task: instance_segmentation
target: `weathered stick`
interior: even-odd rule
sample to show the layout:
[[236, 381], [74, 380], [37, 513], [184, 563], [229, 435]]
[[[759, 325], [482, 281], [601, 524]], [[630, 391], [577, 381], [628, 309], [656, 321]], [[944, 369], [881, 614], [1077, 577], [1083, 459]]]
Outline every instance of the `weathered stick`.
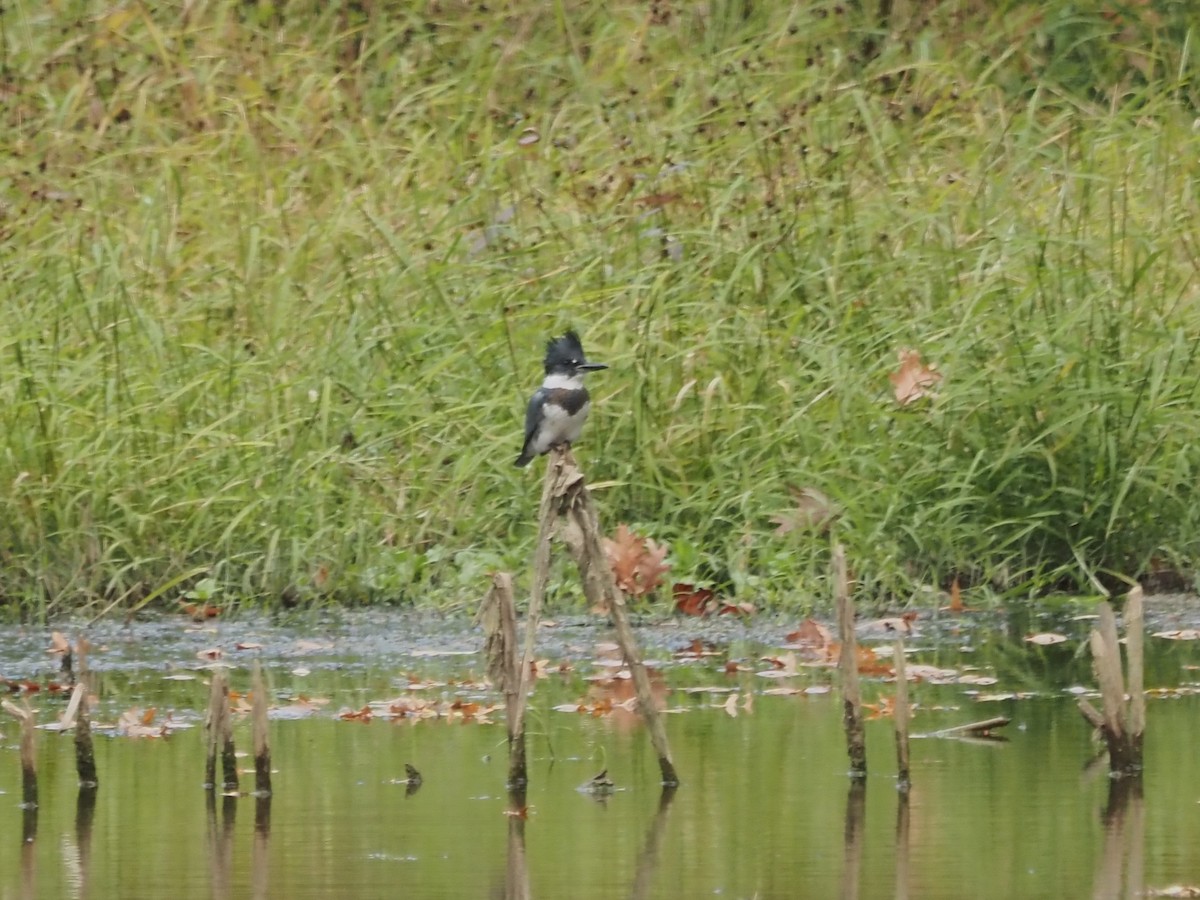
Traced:
[[1138, 767], [1142, 765], [1146, 711], [1144, 685], [1144, 592], [1140, 586], [1135, 586], [1127, 596], [1124, 614], [1129, 699], [1128, 722], [1130, 749]]
[[228, 685], [224, 671], [219, 669], [213, 671], [208, 712], [206, 718], [207, 746], [205, 784], [206, 788], [215, 788], [217, 758], [219, 753], [223, 774], [222, 790], [227, 793], [237, 791], [239, 786], [235, 748], [232, 733], [232, 719], [229, 706]]
[[965, 735], [984, 737], [989, 736], [991, 731], [1009, 725], [1012, 719], [1005, 717], [994, 717], [984, 720], [950, 727], [934, 732], [932, 736], [939, 737], [951, 737]]
[[206, 759], [204, 785], [206, 789], [216, 789], [216, 771], [220, 734], [223, 696], [225, 695], [223, 670], [214, 670], [211, 678], [209, 702], [204, 725], [206, 744]]
[[221, 736], [221, 757], [223, 776], [223, 790], [226, 795], [236, 793], [239, 789], [239, 778], [235, 748], [232, 729], [232, 716], [229, 704], [227, 683], [222, 690], [221, 705], [220, 732]]
[[534, 557], [534, 576], [526, 618], [526, 632], [514, 708], [510, 713], [508, 727], [509, 749], [509, 765], [508, 784], [510, 788], [528, 784], [525, 732], [525, 709], [532, 676], [532, 669], [536, 636], [549, 577], [550, 543], [556, 516], [553, 507], [562, 470], [559, 452], [554, 450], [549, 457], [539, 509], [539, 529]]
[[22, 772], [22, 806], [26, 809], [35, 809], [38, 805], [38, 792], [36, 766], [36, 736], [33, 713], [29, 708], [23, 709], [5, 699], [2, 704], [4, 710], [17, 719], [20, 724], [20, 740], [19, 749]]
[[[518, 724], [518, 707], [521, 703], [521, 674], [517, 655], [516, 616], [512, 577], [509, 573], [497, 572], [492, 575], [492, 584], [481, 605], [477, 620], [482, 623], [485, 634], [485, 653], [488, 675], [494, 686], [505, 695], [507, 735], [510, 750], [510, 780], [521, 773], [515, 771], [515, 748], [520, 748], [523, 757], [524, 737], [518, 738], [515, 730]], [[524, 761], [522, 757], [519, 768], [524, 769]]]
[[260, 662], [255, 659], [252, 677], [252, 740], [254, 752], [255, 772], [255, 793], [259, 796], [268, 796], [272, 793], [271, 780], [271, 756], [268, 726], [268, 702]]
[[908, 698], [905, 655], [903, 637], [897, 637], [894, 646], [894, 665], [896, 684], [896, 696], [893, 716], [894, 720], [898, 770], [898, 787], [903, 792], [907, 792], [910, 786], [909, 763], [909, 720], [910, 714]]
[[76, 758], [76, 767], [80, 788], [84, 790], [93, 790], [98, 787], [98, 780], [90, 722], [90, 711], [87, 697], [88, 677], [81, 673], [73, 693], [71, 704], [75, 706], [74, 742]]
[[839, 668], [842, 677], [843, 721], [851, 767], [849, 775], [855, 779], [865, 778], [867, 771], [865, 740], [861, 707], [861, 697], [858, 678], [858, 662], [854, 621], [855, 617], [854, 604], [850, 593], [844, 545], [836, 544], [833, 553], [833, 575], [841, 649]]
[[603, 545], [598, 514], [582, 473], [578, 468], [569, 449], [552, 450], [553, 457], [563, 468], [562, 499], [570, 530], [578, 536], [578, 544], [569, 539], [567, 543], [572, 550], [585, 591], [599, 591], [599, 596], [588, 595], [589, 601], [608, 610], [615, 629], [617, 641], [632, 677], [638, 702], [639, 711], [645, 721], [659, 763], [662, 785], [675, 788], [679, 784], [664, 724], [653, 698], [652, 687], [629, 618], [624, 594], [616, 585]]

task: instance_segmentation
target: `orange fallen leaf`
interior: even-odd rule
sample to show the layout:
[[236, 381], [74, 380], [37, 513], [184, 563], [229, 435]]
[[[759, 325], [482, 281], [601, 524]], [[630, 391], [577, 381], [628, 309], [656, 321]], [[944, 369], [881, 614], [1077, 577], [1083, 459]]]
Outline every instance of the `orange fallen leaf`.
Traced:
[[661, 584], [662, 576], [670, 569], [670, 564], [665, 562], [667, 548], [637, 534], [623, 523], [618, 526], [614, 539], [604, 538], [604, 546], [617, 586], [629, 596], [642, 596], [650, 593]]
[[718, 615], [737, 615], [748, 616], [753, 615], [756, 611], [756, 607], [751, 603], [744, 601], [736, 604], [729, 602], [722, 602], [718, 610]]
[[694, 585], [685, 583], [677, 583], [673, 585], [672, 594], [676, 611], [685, 615], [696, 616], [705, 616], [709, 611], [709, 605], [714, 599], [714, 592], [706, 588], [699, 588]]
[[806, 618], [796, 630], [787, 634], [785, 640], [789, 643], [808, 645], [818, 649], [828, 646], [832, 639], [829, 629], [812, 618]]
[[350, 720], [368, 723], [373, 719], [374, 715], [373, 711], [369, 705], [365, 705], [361, 709], [355, 710], [344, 710], [338, 714], [338, 718], [344, 720]]
[[868, 718], [875, 719], [894, 716], [895, 710], [895, 701], [893, 697], [885, 696], [880, 698], [878, 703], [873, 704], [869, 703], [862, 704], [864, 709], [870, 710], [873, 714]]

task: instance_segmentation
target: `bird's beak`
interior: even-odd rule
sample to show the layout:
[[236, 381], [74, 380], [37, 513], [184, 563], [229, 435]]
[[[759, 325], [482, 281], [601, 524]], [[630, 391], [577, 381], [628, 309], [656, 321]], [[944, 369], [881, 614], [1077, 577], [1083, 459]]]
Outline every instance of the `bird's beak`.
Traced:
[[600, 363], [588, 362], [579, 365], [577, 368], [584, 371], [595, 371], [607, 369], [609, 365]]

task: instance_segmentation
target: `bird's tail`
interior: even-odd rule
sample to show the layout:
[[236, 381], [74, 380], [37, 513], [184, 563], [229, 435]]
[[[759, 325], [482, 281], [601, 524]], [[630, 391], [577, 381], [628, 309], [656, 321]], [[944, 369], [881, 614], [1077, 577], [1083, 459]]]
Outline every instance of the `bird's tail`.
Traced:
[[522, 451], [513, 464], [517, 467], [524, 467], [529, 464], [533, 457], [525, 451]]

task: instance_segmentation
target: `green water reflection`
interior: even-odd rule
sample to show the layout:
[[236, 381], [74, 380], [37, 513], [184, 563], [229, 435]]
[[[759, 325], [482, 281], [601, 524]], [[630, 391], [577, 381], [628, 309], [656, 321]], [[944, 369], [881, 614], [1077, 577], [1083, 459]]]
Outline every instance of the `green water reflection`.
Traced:
[[[503, 726], [436, 722], [358, 724], [321, 716], [272, 724], [276, 794], [268, 809], [249, 798], [205, 803], [202, 738], [198, 729], [155, 741], [99, 739], [96, 757], [103, 781], [93, 809], [78, 803], [71, 739], [43, 734], [40, 748], [41, 800], [33, 841], [23, 841], [14, 730], [6, 726], [0, 771], [0, 897], [196, 898], [485, 897], [579, 898], [786, 897], [1046, 898], [1135, 896], [1135, 887], [1200, 882], [1200, 783], [1191, 739], [1198, 708], [1196, 697], [1151, 703], [1144, 798], [1109, 810], [1108, 778], [1084, 774], [1091, 738], [1068, 697], [972, 705], [957, 687], [915, 689], [920, 704], [962, 708], [919, 712], [913, 727], [921, 732], [998, 713], [1013, 715], [1009, 742], [986, 745], [933, 738], [913, 742], [913, 790], [905, 808], [894, 786], [890, 722], [868, 723], [871, 774], [861, 795], [850, 792], [835, 698], [761, 696], [732, 718], [711, 694], [671, 698], [690, 710], [667, 718], [683, 787], [667, 802], [657, 786], [657, 763], [642, 732], [619, 721], [552, 712], [549, 706], [578, 694], [578, 685], [549, 683], [538, 687], [528, 821], [505, 816]], [[606, 766], [621, 790], [602, 801], [575, 788]], [[425, 783], [411, 794], [401, 782], [406, 761], [421, 769]]]

